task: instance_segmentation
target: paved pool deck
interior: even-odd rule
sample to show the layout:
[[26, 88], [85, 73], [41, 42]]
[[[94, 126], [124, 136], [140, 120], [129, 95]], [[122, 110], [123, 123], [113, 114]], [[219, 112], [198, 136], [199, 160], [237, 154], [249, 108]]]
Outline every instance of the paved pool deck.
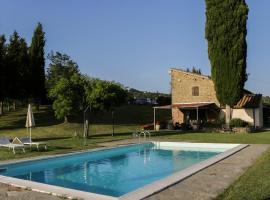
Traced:
[[[253, 144], [247, 147], [238, 152], [231, 156], [203, 170], [168, 188], [149, 197], [144, 199], [151, 200], [197, 200], [207, 200], [214, 199], [217, 195], [221, 193], [240, 176], [244, 173], [246, 169], [252, 165], [256, 159], [270, 147], [270, 145]], [[20, 189], [15, 187], [0, 183], [0, 199], [3, 200], [57, 200], [64, 199], [55, 196], [41, 193], [29, 190]], [[109, 147], [137, 142], [136, 140], [123, 140], [107, 143], [100, 144], [105, 147]]]
[[253, 164], [257, 158], [269, 148], [269, 145], [251, 145], [229, 157], [207, 168], [184, 180], [179, 183], [172, 186], [145, 199], [150, 200], [179, 200], [177, 199], [186, 200], [209, 200], [214, 199], [226, 189], [245, 172], [245, 170]]

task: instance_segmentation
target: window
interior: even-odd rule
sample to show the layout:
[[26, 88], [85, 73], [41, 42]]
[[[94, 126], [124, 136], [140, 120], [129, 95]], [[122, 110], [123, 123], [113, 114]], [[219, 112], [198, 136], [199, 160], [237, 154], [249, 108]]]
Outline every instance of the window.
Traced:
[[199, 88], [197, 85], [196, 87], [192, 87], [192, 96], [199, 96]]

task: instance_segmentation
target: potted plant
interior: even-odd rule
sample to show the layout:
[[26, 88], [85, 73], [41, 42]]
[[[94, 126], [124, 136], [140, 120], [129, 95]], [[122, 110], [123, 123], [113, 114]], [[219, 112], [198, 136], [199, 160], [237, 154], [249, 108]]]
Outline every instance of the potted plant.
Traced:
[[167, 129], [169, 130], [173, 130], [174, 129], [173, 120], [168, 120], [167, 123]]
[[158, 131], [160, 130], [160, 123], [161, 122], [157, 121], [155, 126], [155, 130]]

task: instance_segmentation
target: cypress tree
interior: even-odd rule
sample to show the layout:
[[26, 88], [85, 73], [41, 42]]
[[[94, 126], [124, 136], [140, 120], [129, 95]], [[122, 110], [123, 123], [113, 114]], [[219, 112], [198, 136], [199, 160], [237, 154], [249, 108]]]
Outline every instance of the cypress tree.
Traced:
[[3, 113], [3, 104], [6, 93], [6, 66], [5, 62], [6, 52], [6, 43], [5, 45], [6, 40], [4, 35], [1, 35], [0, 38], [0, 115], [4, 114]]
[[222, 105], [234, 106], [241, 97], [242, 97], [244, 85], [247, 79], [246, 70], [246, 62], [247, 50], [246, 37], [247, 31], [246, 27], [248, 15], [248, 7], [244, 0], [206, 0], [206, 26], [205, 28], [206, 38], [208, 42], [208, 54], [211, 65], [211, 74], [215, 87], [217, 98]]
[[29, 50], [30, 62], [31, 69], [32, 73], [32, 95], [36, 104], [38, 109], [40, 103], [46, 99], [45, 80], [45, 60], [44, 55], [45, 37], [45, 33], [43, 32], [43, 28], [41, 23], [38, 23], [33, 35], [31, 45]]
[[20, 100], [24, 100], [28, 99], [30, 95], [31, 77], [31, 69], [29, 66], [29, 62], [28, 47], [26, 42], [25, 39], [21, 38], [20, 38], [19, 42], [20, 46], [19, 53], [17, 56], [17, 59], [19, 64], [18, 71], [19, 75], [19, 79], [18, 81], [20, 84], [20, 92], [18, 96], [18, 97]]
[[29, 60], [27, 43], [26, 43], [25, 39], [19, 37], [18, 32], [17, 34], [16, 30], [10, 38], [10, 42], [7, 48], [6, 62], [5, 73], [5, 83], [6, 95], [9, 100], [13, 100], [13, 108], [16, 109], [16, 100], [23, 100], [29, 97], [29, 83], [30, 75]]
[[6, 86], [7, 92], [7, 98], [15, 101], [21, 93], [21, 88], [22, 86], [20, 80], [21, 80], [20, 73], [20, 68], [21, 64], [19, 58], [18, 60], [18, 56], [20, 53], [20, 46], [21, 48], [20, 42], [20, 38], [16, 30], [10, 38], [10, 42], [7, 48], [6, 73], [6, 80], [7, 88]]

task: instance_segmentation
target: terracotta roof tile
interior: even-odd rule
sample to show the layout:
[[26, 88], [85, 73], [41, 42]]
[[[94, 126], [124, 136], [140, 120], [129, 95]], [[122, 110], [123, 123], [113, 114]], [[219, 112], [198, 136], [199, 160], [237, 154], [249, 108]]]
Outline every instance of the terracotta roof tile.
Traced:
[[260, 94], [244, 94], [243, 96], [234, 107], [235, 108], [255, 108], [259, 107], [261, 101], [262, 95]]

